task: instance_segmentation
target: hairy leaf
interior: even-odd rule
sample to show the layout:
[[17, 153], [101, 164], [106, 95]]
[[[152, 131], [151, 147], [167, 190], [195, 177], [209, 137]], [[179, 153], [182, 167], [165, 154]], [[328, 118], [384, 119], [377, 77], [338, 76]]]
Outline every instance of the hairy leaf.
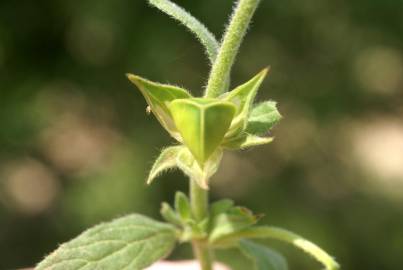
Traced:
[[240, 240], [239, 247], [243, 254], [253, 261], [255, 267], [254, 270], [287, 270], [288, 268], [287, 263], [285, 259], [282, 255], [275, 251], [269, 248], [251, 241], [245, 240]]
[[172, 115], [176, 126], [180, 133], [184, 142], [194, 156], [201, 168], [203, 168], [205, 163], [217, 149], [221, 143], [229, 127], [235, 112], [235, 107], [232, 103], [218, 100], [217, 99], [197, 98], [192, 98], [190, 99], [178, 99], [171, 102], [169, 106]]
[[179, 153], [183, 148], [183, 146], [173, 146], [163, 149], [159, 156], [154, 163], [149, 173], [148, 179], [147, 180], [147, 184], [151, 184], [151, 183], [158, 175], [164, 171], [174, 167], [176, 166], [176, 160]]
[[214, 244], [221, 245], [225, 245], [229, 243], [233, 243], [241, 239], [246, 238], [256, 238], [260, 239], [267, 238], [275, 239], [289, 243], [299, 248], [304, 251], [310, 255], [325, 266], [327, 270], [339, 270], [339, 265], [334, 258], [333, 258], [321, 248], [315, 244], [294, 233], [284, 229], [275, 227], [265, 226], [256, 226], [258, 227], [253, 227], [230, 234], [224, 236], [220, 239], [216, 239]]
[[231, 124], [230, 130], [226, 135], [226, 137], [230, 137], [237, 136], [241, 131], [245, 129], [247, 124], [249, 112], [255, 97], [260, 86], [262, 82], [270, 69], [266, 68], [246, 83], [239, 86], [230, 92], [226, 93], [220, 97], [223, 100], [228, 101], [234, 104], [237, 108], [235, 116]]
[[205, 48], [210, 61], [212, 63], [215, 61], [219, 47], [219, 44], [213, 34], [199, 21], [181, 7], [172, 2], [168, 0], [149, 0], [149, 3], [162, 11], [178, 21], [188, 28], [195, 35]]
[[135, 214], [121, 218], [108, 223], [104, 223], [87, 230], [76, 238], [62, 245], [42, 261], [36, 268], [36, 270], [61, 270], [72, 269], [89, 270], [98, 269], [119, 270], [126, 269], [141, 270], [155, 262], [167, 256], [171, 251], [175, 245], [176, 235], [174, 227], [164, 223], [158, 222], [146, 217]]
[[248, 119], [247, 127], [246, 132], [257, 135], [262, 135], [267, 134], [270, 129], [280, 121], [282, 117], [278, 110], [277, 111], [276, 102], [272, 101], [267, 101], [259, 104], [253, 108]]
[[172, 117], [168, 108], [168, 104], [173, 100], [183, 98], [188, 98], [192, 96], [184, 89], [175, 86], [163, 84], [155, 83], [140, 77], [136, 75], [131, 74], [127, 74], [127, 76], [131, 82], [132, 82], [136, 85], [143, 95], [151, 109], [151, 110], [161, 124], [170, 134], [173, 137], [180, 142], [182, 142], [181, 138], [173, 122]]

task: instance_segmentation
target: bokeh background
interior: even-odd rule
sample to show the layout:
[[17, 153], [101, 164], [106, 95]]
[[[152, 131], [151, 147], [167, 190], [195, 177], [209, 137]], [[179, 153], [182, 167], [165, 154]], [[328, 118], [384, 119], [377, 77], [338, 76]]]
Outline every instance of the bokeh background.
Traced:
[[[145, 114], [146, 105], [140, 93], [123, 75], [128, 71], [156, 81], [179, 84], [200, 95], [206, 82], [209, 66], [201, 46], [184, 28], [141, 0], [88, 0], [78, 1], [56, 0], [0, 0], [0, 269], [13, 269], [33, 265], [63, 242], [75, 236], [89, 226], [132, 212], [139, 212], [159, 219], [160, 201], [171, 201], [175, 190], [187, 191], [187, 179], [179, 172], [167, 173], [149, 187], [144, 182], [147, 172], [160, 149], [174, 142], [153, 117]], [[271, 145], [236, 153], [226, 152], [222, 167], [212, 182], [211, 199], [229, 197], [259, 213], [267, 213], [261, 223], [280, 225], [302, 234], [335, 255], [344, 269], [367, 270], [401, 269], [403, 250], [403, 0], [346, 1], [300, 0], [267, 1], [263, 0], [234, 67], [232, 87], [245, 81], [269, 64], [273, 69], [259, 92], [258, 99], [275, 99], [284, 118], [273, 132], [276, 138]], [[195, 1], [176, 0], [210, 28], [217, 36], [221, 35], [233, 5], [232, 1], [201, 0]], [[277, 242], [267, 242], [282, 251], [289, 258], [290, 268], [302, 270], [320, 268], [315, 262], [292, 248]], [[219, 254], [219, 259], [230, 263], [235, 270], [250, 269], [236, 250]], [[191, 257], [189, 247], [183, 244], [171, 258], [178, 259]]]

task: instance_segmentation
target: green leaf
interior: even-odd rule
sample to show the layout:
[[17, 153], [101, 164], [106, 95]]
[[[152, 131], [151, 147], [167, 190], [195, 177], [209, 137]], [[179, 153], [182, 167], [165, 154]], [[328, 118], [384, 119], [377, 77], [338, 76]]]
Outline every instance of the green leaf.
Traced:
[[232, 207], [227, 211], [223, 213], [219, 214], [212, 218], [212, 229], [209, 236], [209, 241], [213, 242], [217, 239], [249, 227], [254, 224], [258, 221], [259, 217], [255, 216], [251, 211], [246, 208], [242, 207]]
[[185, 144], [189, 149], [199, 164], [202, 169], [204, 164], [217, 149], [221, 143], [229, 127], [235, 112], [235, 107], [232, 103], [208, 98], [192, 98], [190, 99], [178, 99], [171, 102], [169, 106], [172, 115], [177, 128], [181, 135]]
[[154, 179], [160, 174], [164, 171], [174, 167], [176, 166], [176, 160], [179, 153], [184, 147], [182, 146], [172, 146], [164, 149], [162, 151], [160, 155], [156, 160], [153, 165], [149, 173], [148, 179], [147, 180], [147, 184], [151, 184]]
[[185, 223], [190, 220], [191, 220], [192, 217], [190, 204], [189, 200], [185, 194], [181, 192], [177, 191], [175, 197], [175, 207], [176, 211], [179, 215], [182, 221]]
[[211, 177], [218, 169], [222, 158], [223, 152], [221, 149], [219, 149], [211, 155], [211, 157], [205, 162], [203, 170], [199, 165], [193, 156], [188, 149], [184, 147], [180, 153], [179, 153], [177, 161], [177, 165], [185, 174], [191, 178], [191, 181], [196, 181], [199, 186], [204, 189], [208, 189], [208, 181]]
[[228, 245], [228, 243], [234, 243], [234, 242], [244, 238], [256, 238], [260, 239], [269, 238], [278, 240], [286, 242], [291, 244], [299, 248], [304, 251], [310, 255], [325, 266], [326, 270], [338, 270], [340, 267], [336, 260], [332, 257], [325, 251], [315, 244], [294, 233], [284, 229], [275, 227], [265, 226], [255, 226], [257, 227], [252, 227], [230, 234], [224, 235], [221, 239], [216, 238], [213, 244], [220, 245]]
[[218, 52], [219, 44], [213, 34], [200, 22], [190, 14], [183, 9], [183, 8], [168, 0], [149, 0], [149, 3], [162, 11], [178, 21], [188, 28], [195, 35], [205, 48], [210, 61], [212, 63], [214, 62]]
[[249, 112], [255, 97], [260, 86], [262, 82], [270, 69], [266, 68], [259, 73], [254, 77], [246, 83], [239, 86], [230, 92], [226, 93], [220, 97], [223, 100], [228, 101], [236, 105], [237, 110], [234, 118], [231, 124], [230, 129], [226, 135], [226, 138], [236, 136], [245, 129], [247, 124]]
[[274, 138], [272, 137], [260, 137], [255, 135], [244, 133], [243, 132], [240, 136], [227, 140], [226, 140], [221, 144], [224, 148], [236, 150], [237, 149], [243, 149], [255, 146], [267, 144], [272, 142]]
[[160, 211], [161, 215], [164, 219], [166, 221], [172, 224], [179, 226], [183, 225], [182, 224], [181, 220], [177, 214], [168, 203], [164, 202], [163, 202], [161, 206], [161, 210]]
[[222, 213], [224, 213], [226, 212], [233, 207], [234, 203], [232, 200], [228, 199], [222, 199], [211, 204], [210, 209], [210, 213], [211, 217], [214, 217]]
[[281, 120], [282, 116], [277, 109], [276, 102], [272, 101], [267, 101], [259, 104], [253, 108], [248, 119], [248, 123], [247, 125], [246, 132], [257, 135], [267, 134], [268, 131]]
[[192, 96], [184, 89], [175, 86], [163, 84], [155, 83], [140, 77], [136, 75], [130, 74], [126, 74], [130, 81], [136, 85], [143, 95], [151, 109], [151, 110], [161, 124], [170, 134], [173, 137], [180, 142], [182, 142], [181, 138], [173, 122], [172, 117], [168, 108], [168, 104], [175, 99], [188, 98]]
[[35, 269], [38, 270], [60, 270], [73, 269], [88, 270], [97, 269], [120, 270], [125, 269], [142, 270], [157, 261], [167, 256], [174, 247], [176, 239], [176, 235], [174, 227], [164, 223], [158, 222], [143, 216], [135, 214], [101, 224], [86, 231], [74, 239], [62, 245], [42, 261]]
[[285, 259], [282, 255], [275, 251], [269, 248], [251, 241], [245, 240], [240, 240], [239, 247], [243, 254], [253, 261], [255, 267], [254, 270], [287, 270], [288, 268], [287, 263]]

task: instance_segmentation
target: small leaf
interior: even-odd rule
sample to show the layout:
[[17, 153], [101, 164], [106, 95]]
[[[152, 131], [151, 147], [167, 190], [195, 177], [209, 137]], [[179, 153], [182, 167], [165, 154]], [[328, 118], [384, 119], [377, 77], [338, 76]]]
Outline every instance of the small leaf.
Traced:
[[256, 270], [287, 270], [288, 268], [287, 263], [285, 259], [282, 255], [275, 251], [269, 248], [251, 241], [245, 240], [240, 240], [239, 245], [240, 249], [244, 255], [251, 259], [253, 262]]
[[199, 186], [204, 189], [208, 189], [208, 181], [215, 173], [218, 169], [222, 158], [223, 152], [221, 149], [219, 149], [211, 155], [211, 156], [206, 162], [202, 170], [193, 156], [188, 149], [184, 147], [179, 154], [177, 160], [177, 165], [185, 174], [191, 178], [191, 181], [196, 181]]
[[192, 96], [184, 89], [175, 86], [163, 84], [155, 83], [135, 75], [131, 74], [127, 74], [127, 76], [131, 82], [133, 82], [139, 89], [143, 95], [151, 109], [151, 110], [161, 124], [170, 134], [173, 137], [181, 143], [181, 138], [174, 124], [168, 108], [168, 104], [175, 99], [188, 98]]
[[161, 210], [160, 211], [161, 215], [164, 219], [165, 220], [170, 223], [179, 226], [183, 225], [182, 224], [181, 220], [177, 214], [168, 203], [164, 202], [163, 202], [161, 206]]
[[212, 229], [209, 236], [209, 241], [213, 242], [217, 239], [241, 230], [253, 225], [258, 221], [258, 217], [254, 215], [251, 211], [243, 207], [231, 207], [227, 212], [220, 214], [213, 218], [212, 223]]
[[185, 194], [181, 192], [176, 192], [175, 199], [175, 207], [176, 211], [179, 215], [182, 221], [185, 223], [192, 218], [191, 211], [190, 203], [189, 200]]
[[197, 98], [193, 98], [189, 99], [178, 99], [171, 102], [169, 106], [172, 115], [176, 126], [182, 136], [184, 142], [191, 152], [202, 169], [204, 164], [217, 149], [221, 143], [229, 127], [235, 112], [235, 107], [232, 103], [218, 100], [217, 99]]
[[219, 43], [211, 32], [200, 22], [190, 14], [182, 8], [174, 3], [168, 0], [149, 0], [149, 3], [156, 7], [173, 18], [177, 20], [189, 29], [199, 40], [203, 44], [205, 48], [210, 61], [212, 63], [214, 62], [219, 48]]
[[210, 209], [210, 215], [213, 217], [226, 212], [231, 208], [233, 207], [234, 203], [232, 200], [228, 199], [224, 199], [220, 200], [211, 204]]
[[174, 227], [165, 223], [158, 222], [146, 217], [135, 214], [117, 219], [111, 222], [101, 224], [86, 231], [74, 239], [62, 245], [42, 261], [35, 269], [38, 270], [55, 270], [74, 269], [87, 270], [98, 269], [119, 270], [126, 269], [141, 270], [157, 261], [166, 257], [174, 247], [176, 239], [176, 235]]
[[244, 133], [241, 136], [226, 140], [221, 144], [224, 148], [236, 150], [237, 149], [244, 149], [250, 147], [267, 144], [272, 142], [273, 141], [273, 137], [260, 137], [255, 135]]
[[229, 131], [226, 135], [227, 139], [229, 137], [236, 136], [243, 130], [246, 128], [248, 115], [249, 115], [250, 108], [253, 102], [257, 92], [262, 82], [270, 69], [266, 68], [259, 73], [254, 77], [246, 83], [239, 86], [230, 92], [225, 94], [220, 97], [223, 100], [231, 102], [236, 105], [237, 110]]
[[254, 107], [248, 119], [248, 123], [247, 125], [246, 132], [257, 135], [267, 134], [268, 131], [281, 120], [282, 116], [277, 109], [276, 102], [272, 101], [267, 101], [261, 103]]
[[179, 153], [184, 147], [182, 146], [173, 146], [163, 149], [160, 155], [156, 160], [153, 165], [151, 169], [147, 180], [147, 184], [151, 184], [154, 179], [161, 173], [166, 170], [167, 170], [176, 166], [176, 160]]

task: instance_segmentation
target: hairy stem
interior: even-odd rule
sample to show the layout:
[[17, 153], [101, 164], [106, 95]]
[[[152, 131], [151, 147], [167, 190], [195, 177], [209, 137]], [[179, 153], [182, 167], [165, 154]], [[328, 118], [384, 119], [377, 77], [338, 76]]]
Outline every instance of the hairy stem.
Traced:
[[[247, 30], [248, 26], [260, 0], [239, 0], [223, 39], [217, 56], [214, 62], [209, 78], [205, 96], [215, 98], [228, 89], [230, 71], [243, 38]], [[199, 222], [209, 217], [208, 208], [208, 191], [203, 189], [192, 179], [190, 181], [190, 197], [192, 212], [196, 220]], [[207, 240], [203, 241], [194, 239], [192, 242], [193, 249], [195, 256], [200, 261], [201, 270], [212, 270], [213, 260], [213, 253], [209, 245]]]
[[195, 35], [204, 46], [206, 50], [208, 56], [211, 63], [213, 63], [216, 58], [217, 53], [219, 44], [212, 33], [200, 22], [194, 17], [189, 13], [179, 6], [172, 2], [168, 0], [148, 0], [150, 4], [161, 10], [187, 27], [190, 31], [194, 33]]
[[[208, 191], [201, 188], [194, 180], [190, 179], [190, 200], [192, 212], [195, 219], [199, 222], [208, 217]], [[202, 270], [212, 270], [213, 259], [213, 255], [212, 251], [208, 245], [206, 241], [193, 240], [192, 243], [194, 255], [199, 262]]]
[[225, 91], [227, 80], [226, 78], [229, 78], [230, 72], [241, 43], [260, 0], [239, 0], [223, 39], [216, 59], [211, 70], [206, 90], [205, 96], [213, 98], [218, 96]]

